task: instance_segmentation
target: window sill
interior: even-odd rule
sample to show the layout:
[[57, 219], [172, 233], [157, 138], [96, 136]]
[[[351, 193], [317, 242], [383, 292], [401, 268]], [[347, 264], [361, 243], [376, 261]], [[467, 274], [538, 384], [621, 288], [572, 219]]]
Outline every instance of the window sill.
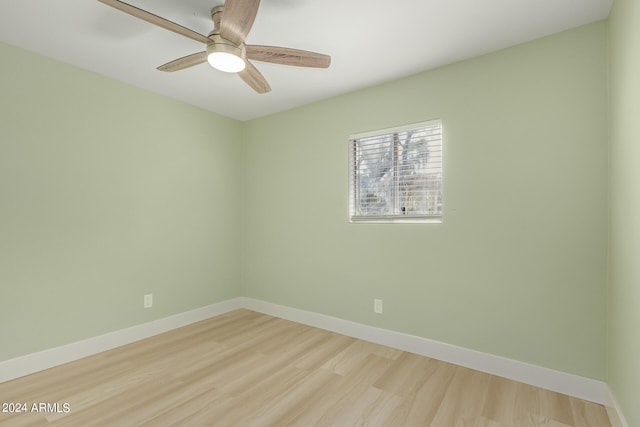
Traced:
[[437, 224], [442, 223], [442, 216], [424, 216], [401, 215], [397, 216], [384, 216], [350, 217], [349, 222], [352, 223], [433, 223]]

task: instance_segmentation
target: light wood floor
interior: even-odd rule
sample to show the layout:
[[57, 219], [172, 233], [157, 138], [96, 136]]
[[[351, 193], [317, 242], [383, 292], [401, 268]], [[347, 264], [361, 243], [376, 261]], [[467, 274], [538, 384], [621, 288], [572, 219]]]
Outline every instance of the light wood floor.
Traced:
[[611, 427], [602, 406], [431, 359], [246, 310], [239, 310], [148, 339], [0, 385], [0, 402], [27, 403], [30, 412], [34, 403], [51, 403], [47, 413], [0, 413], [1, 426], [291, 426], [369, 426], [512, 427], [537, 426], [560, 427]]

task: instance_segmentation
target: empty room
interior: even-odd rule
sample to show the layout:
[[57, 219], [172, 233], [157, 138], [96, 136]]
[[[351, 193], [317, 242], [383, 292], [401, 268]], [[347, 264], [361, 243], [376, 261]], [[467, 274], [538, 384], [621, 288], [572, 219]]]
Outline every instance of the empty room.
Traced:
[[205, 0], [25, 0], [0, 6], [0, 426], [229, 426], [638, 427], [640, 418], [640, 198], [640, 2], [633, 0], [417, 1]]

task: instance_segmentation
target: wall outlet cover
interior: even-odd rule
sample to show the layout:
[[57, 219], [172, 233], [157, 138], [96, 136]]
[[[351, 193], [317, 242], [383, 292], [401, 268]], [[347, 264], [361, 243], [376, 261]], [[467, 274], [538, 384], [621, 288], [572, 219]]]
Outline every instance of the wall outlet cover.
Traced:
[[374, 312], [378, 314], [382, 314], [383, 312], [383, 303], [382, 299], [374, 299]]

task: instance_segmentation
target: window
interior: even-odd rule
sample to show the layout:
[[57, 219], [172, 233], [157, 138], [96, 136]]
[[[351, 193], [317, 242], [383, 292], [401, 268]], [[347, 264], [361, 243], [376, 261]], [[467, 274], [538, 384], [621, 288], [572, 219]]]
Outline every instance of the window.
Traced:
[[439, 120], [426, 122], [362, 134], [352, 135], [349, 142], [349, 216], [351, 222], [441, 222], [442, 216], [442, 126]]

